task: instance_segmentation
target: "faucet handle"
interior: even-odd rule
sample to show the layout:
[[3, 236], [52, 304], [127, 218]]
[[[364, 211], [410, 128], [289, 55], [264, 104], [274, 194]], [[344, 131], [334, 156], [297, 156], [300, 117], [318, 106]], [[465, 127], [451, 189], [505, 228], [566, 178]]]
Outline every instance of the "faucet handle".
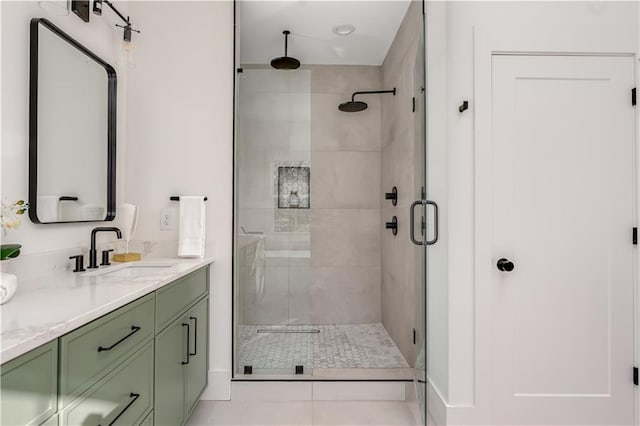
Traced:
[[84, 264], [84, 257], [81, 253], [80, 255], [77, 255], [69, 257], [69, 259], [75, 259], [75, 268], [72, 272], [81, 272], [85, 271]]
[[114, 251], [114, 249], [109, 249], [107, 250], [103, 250], [102, 253], [102, 259], [101, 266], [106, 266], [111, 265], [109, 257], [109, 253]]

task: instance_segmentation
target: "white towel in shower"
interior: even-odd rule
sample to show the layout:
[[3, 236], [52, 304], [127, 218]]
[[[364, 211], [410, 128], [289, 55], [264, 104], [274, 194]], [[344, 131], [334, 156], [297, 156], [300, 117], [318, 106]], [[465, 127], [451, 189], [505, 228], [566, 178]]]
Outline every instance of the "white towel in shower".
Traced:
[[60, 195], [43, 195], [38, 197], [37, 202], [37, 215], [39, 220], [44, 223], [51, 222], [58, 222], [60, 215]]
[[179, 219], [179, 234], [178, 257], [204, 257], [205, 251], [205, 233], [206, 211], [204, 196], [180, 196]]
[[265, 282], [264, 265], [265, 267], [265, 239], [260, 237], [256, 244], [255, 249], [255, 253], [251, 269], [251, 272], [255, 279], [256, 289], [256, 300], [261, 303], [265, 294], [265, 290], [264, 286]]

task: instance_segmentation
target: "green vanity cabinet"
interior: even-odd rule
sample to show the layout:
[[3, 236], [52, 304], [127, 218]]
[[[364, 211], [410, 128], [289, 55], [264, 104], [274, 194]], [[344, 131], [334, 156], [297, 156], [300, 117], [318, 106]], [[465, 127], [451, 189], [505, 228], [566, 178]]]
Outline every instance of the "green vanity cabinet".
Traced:
[[154, 426], [179, 426], [186, 423], [207, 383], [208, 370], [209, 302], [209, 267], [204, 267], [93, 321], [61, 337], [0, 366], [0, 425], [59, 426]]
[[48, 424], [49, 419], [57, 412], [57, 397], [58, 375], [57, 371], [58, 357], [58, 342], [56, 340], [37, 348], [19, 357], [4, 364], [0, 368], [0, 384], [1, 402], [0, 425], [35, 425]]
[[[165, 293], [156, 295], [156, 324], [161, 325], [167, 323], [163, 318], [167, 318], [172, 311], [172, 317], [178, 316], [156, 335], [154, 420], [156, 426], [178, 426], [186, 423], [207, 383], [208, 371], [208, 330], [209, 314], [208, 283], [208, 270], [201, 270], [170, 286]], [[183, 292], [178, 292], [178, 286], [182, 286]], [[159, 309], [163, 309], [163, 315], [158, 315]], [[182, 297], [176, 297], [178, 293]]]

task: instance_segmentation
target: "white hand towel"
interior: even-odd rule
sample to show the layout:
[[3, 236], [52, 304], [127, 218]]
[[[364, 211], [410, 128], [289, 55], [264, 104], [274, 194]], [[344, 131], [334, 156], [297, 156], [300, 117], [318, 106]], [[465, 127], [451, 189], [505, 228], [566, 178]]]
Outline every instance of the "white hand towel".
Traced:
[[206, 212], [204, 196], [180, 196], [179, 219], [179, 234], [178, 257], [204, 257], [205, 251], [205, 234]]
[[138, 208], [136, 205], [124, 203], [117, 207], [116, 212], [116, 222], [118, 223], [118, 227], [121, 229], [124, 240], [128, 242], [131, 240], [136, 228], [138, 220]]
[[37, 214], [39, 220], [44, 223], [51, 222], [55, 222], [59, 221], [60, 213], [60, 196], [47, 196], [43, 195], [38, 197]]

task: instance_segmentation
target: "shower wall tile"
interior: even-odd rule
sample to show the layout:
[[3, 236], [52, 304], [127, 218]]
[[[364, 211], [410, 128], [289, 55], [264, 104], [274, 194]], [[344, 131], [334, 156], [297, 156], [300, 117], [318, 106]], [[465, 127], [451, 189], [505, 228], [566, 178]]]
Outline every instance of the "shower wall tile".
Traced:
[[398, 87], [397, 96], [382, 98], [382, 117], [381, 121], [382, 147], [381, 155], [382, 183], [381, 193], [389, 191], [394, 185], [398, 187], [398, 206], [394, 208], [382, 199], [382, 215], [385, 219], [395, 214], [399, 221], [398, 236], [394, 237], [391, 233], [382, 232], [382, 323], [407, 360], [412, 364], [414, 347], [412, 341], [412, 330], [414, 326], [416, 307], [416, 301], [419, 301], [420, 287], [416, 283], [416, 273], [419, 264], [417, 256], [421, 250], [412, 244], [408, 238], [408, 204], [419, 197], [421, 187], [414, 182], [415, 174], [420, 173], [421, 161], [420, 149], [424, 149], [424, 138], [417, 131], [423, 111], [412, 112], [412, 98], [422, 96], [421, 87], [414, 87], [414, 75], [422, 25], [419, 2], [412, 2], [397, 35], [383, 63], [382, 72], [384, 85]]
[[379, 266], [381, 261], [380, 254], [380, 238], [381, 222], [379, 209], [362, 210], [358, 209], [315, 209], [311, 216], [311, 229], [313, 236], [311, 243], [311, 265], [315, 267], [322, 266]]
[[311, 324], [311, 314], [310, 310], [311, 302], [311, 294], [310, 271], [309, 259], [306, 259], [306, 264], [302, 265], [300, 261], [295, 265], [291, 265], [289, 269], [289, 324]]
[[350, 97], [353, 92], [357, 91], [380, 90], [381, 81], [380, 66], [374, 66], [332, 65], [331, 66], [321, 65], [308, 67], [311, 71], [311, 93], [325, 93], [337, 94]]
[[380, 159], [381, 139], [381, 95], [363, 96], [370, 108], [359, 113], [345, 113], [338, 110], [338, 105], [349, 100], [354, 91], [380, 90], [382, 82], [381, 66], [311, 66], [311, 179], [311, 288], [311, 320], [313, 324], [349, 324], [375, 321], [381, 317], [380, 238], [381, 228], [380, 207], [381, 163]]
[[246, 281], [243, 289], [244, 309], [244, 324], [256, 325], [279, 324], [287, 324], [289, 315], [289, 304], [288, 299], [289, 287], [289, 266], [266, 266], [264, 272], [265, 276], [264, 281], [264, 287], [261, 289], [253, 274]]
[[406, 206], [396, 208], [386, 208], [382, 210], [384, 217], [397, 216], [399, 220], [398, 225], [398, 235], [394, 236], [390, 233], [384, 232], [382, 236], [382, 320], [385, 327], [407, 360], [412, 360], [413, 355], [412, 330], [414, 326], [414, 312], [415, 304], [418, 299], [416, 291], [416, 256], [422, 250], [417, 246], [413, 245], [406, 237], [409, 232], [409, 210]]
[[311, 109], [313, 113], [311, 119], [312, 151], [381, 151], [381, 134], [380, 130], [381, 110], [381, 104], [380, 95], [374, 95], [363, 97], [370, 106], [365, 111], [354, 113], [343, 112], [338, 109], [338, 105], [351, 98], [338, 94], [326, 93], [322, 94], [313, 94], [311, 100]]
[[381, 305], [380, 267], [311, 267], [311, 320], [313, 324], [351, 324], [379, 322], [381, 318], [380, 303]]
[[270, 197], [270, 187], [269, 189], [270, 176], [264, 160], [265, 154], [264, 150], [254, 150], [248, 149], [243, 151], [242, 160], [238, 164], [238, 204], [240, 208], [267, 208], [271, 206]]
[[381, 165], [379, 152], [314, 152], [312, 156], [311, 169], [311, 208], [332, 209], [378, 209], [380, 205]]
[[382, 208], [391, 206], [390, 202], [384, 199], [384, 193], [390, 191], [394, 185], [398, 188], [398, 206], [407, 205], [420, 196], [420, 185], [415, 183], [416, 173], [420, 173], [417, 167], [421, 157], [415, 155], [413, 147], [415, 143], [413, 129], [404, 128], [396, 132], [394, 141], [383, 148], [381, 155], [381, 179], [382, 189], [381, 204]]

